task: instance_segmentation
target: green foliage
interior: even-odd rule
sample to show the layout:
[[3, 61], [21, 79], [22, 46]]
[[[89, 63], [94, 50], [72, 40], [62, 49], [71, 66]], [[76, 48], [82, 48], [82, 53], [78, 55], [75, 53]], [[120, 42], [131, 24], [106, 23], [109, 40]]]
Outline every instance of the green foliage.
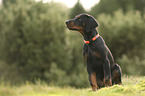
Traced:
[[106, 13], [113, 14], [113, 12], [115, 12], [117, 10], [122, 9], [124, 13], [125, 12], [126, 12], [130, 10], [137, 10], [141, 12], [142, 13], [144, 13], [145, 11], [145, 5], [144, 7], [145, 3], [145, 0], [100, 0], [99, 4], [97, 4], [93, 7], [91, 8], [91, 12], [89, 12], [93, 15], [97, 16], [102, 13]]
[[[2, 0], [3, 4], [5, 7], [9, 7], [9, 4], [15, 4], [22, 1], [19, 1], [21, 0]], [[24, 1], [23, 2], [34, 2], [34, 0], [26, 0]]]
[[128, 11], [127, 13], [123, 13], [122, 9], [117, 11], [113, 13], [115, 14], [111, 15], [107, 14], [101, 14], [98, 16], [98, 20], [100, 24], [99, 31], [105, 40], [107, 44], [111, 50], [117, 62], [121, 67], [123, 71], [123, 73], [127, 74], [131, 74], [144, 75], [144, 72], [143, 72], [145, 65], [144, 57], [145, 49], [145, 44], [144, 46], [145, 38], [144, 40], [145, 32], [145, 28], [144, 30], [145, 23], [145, 19], [141, 14], [139, 11]]
[[130, 58], [125, 55], [123, 55], [121, 59], [120, 57], [118, 60], [118, 62], [121, 66], [122, 70], [123, 73], [133, 75], [145, 75], [144, 70], [145, 66], [145, 62], [144, 58], [143, 60], [136, 56], [135, 58], [135, 56], [132, 58]]
[[71, 10], [70, 15], [70, 16], [68, 17], [73, 18], [77, 15], [83, 13], [85, 13], [86, 12], [79, 0], [78, 1], [75, 5]]
[[145, 5], [144, 7], [145, 3], [145, 0], [132, 0], [134, 1], [130, 0], [118, 0], [118, 2], [121, 7], [121, 10], [122, 8], [124, 12], [127, 12], [129, 10], [137, 10], [141, 12], [142, 13], [144, 13], [145, 11]]
[[145, 18], [143, 17], [142, 17], [140, 12], [138, 11], [128, 11], [128, 12], [124, 14], [122, 11], [123, 10], [117, 10], [113, 15], [113, 16], [105, 14], [102, 14], [98, 16], [98, 20], [100, 24], [99, 31], [101, 35], [102, 35], [106, 42], [109, 47], [113, 53], [113, 54], [115, 57], [116, 58], [120, 58], [123, 54], [127, 54], [129, 57], [138, 56], [142, 59], [144, 58], [144, 54], [141, 53], [145, 52], [145, 44], [144, 46], [145, 38], [144, 40], [145, 33], [144, 29], [145, 23], [144, 24]]
[[115, 10], [120, 8], [118, 0], [100, 0], [99, 4], [98, 4], [91, 8], [91, 12], [90, 13], [95, 16], [96, 15], [97, 16], [101, 13], [110, 13], [115, 11]]
[[3, 3], [5, 7], [8, 3], [16, 3], [17, 0], [3, 0]]
[[[66, 32], [65, 21], [67, 18], [67, 8], [60, 4], [54, 3], [52, 2], [47, 4], [32, 2], [19, 1], [11, 5], [10, 3], [8, 8], [3, 7], [0, 11], [1, 15], [0, 16], [0, 29], [2, 30], [0, 33], [1, 38], [0, 42], [2, 46], [0, 47], [1, 49], [0, 72], [2, 73], [0, 76], [2, 78], [5, 80], [17, 83], [22, 82], [26, 80], [34, 81], [38, 78], [45, 81], [50, 84], [57, 85], [62, 85], [60, 86], [69, 85], [79, 87], [84, 87], [88, 86], [88, 82], [86, 73], [85, 66], [82, 62], [83, 61], [82, 56], [80, 53], [83, 50], [80, 50], [82, 46], [76, 47], [79, 43], [75, 46], [75, 41], [71, 42], [70, 38], [71, 36], [70, 32]], [[77, 79], [79, 75], [80, 79]], [[2, 67], [5, 66], [5, 69]]]

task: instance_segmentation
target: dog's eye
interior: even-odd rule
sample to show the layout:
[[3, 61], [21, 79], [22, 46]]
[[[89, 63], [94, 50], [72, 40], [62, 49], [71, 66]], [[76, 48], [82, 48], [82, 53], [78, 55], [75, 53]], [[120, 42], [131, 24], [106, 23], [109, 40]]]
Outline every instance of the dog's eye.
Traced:
[[83, 19], [79, 18], [77, 19], [80, 21]]

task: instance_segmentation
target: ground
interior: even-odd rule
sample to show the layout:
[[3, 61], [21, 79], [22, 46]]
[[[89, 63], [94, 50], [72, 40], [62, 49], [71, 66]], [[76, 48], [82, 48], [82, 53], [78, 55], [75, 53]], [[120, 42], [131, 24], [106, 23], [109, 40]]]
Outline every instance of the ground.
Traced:
[[100, 89], [94, 92], [90, 90], [92, 89], [90, 88], [86, 88], [78, 89], [70, 87], [59, 87], [49, 86], [46, 84], [41, 83], [35, 84], [35, 85], [28, 82], [27, 83], [20, 86], [12, 86], [8, 84], [2, 83], [0, 83], [0, 96], [145, 96], [145, 77], [143, 76], [123, 76], [123, 85], [115, 85], [111, 87], [107, 87]]

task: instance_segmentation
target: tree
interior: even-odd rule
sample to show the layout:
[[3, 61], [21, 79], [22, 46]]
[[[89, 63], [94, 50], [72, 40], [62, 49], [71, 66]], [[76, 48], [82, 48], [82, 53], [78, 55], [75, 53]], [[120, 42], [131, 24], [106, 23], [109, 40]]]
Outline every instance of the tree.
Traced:
[[[34, 82], [37, 79], [39, 79], [53, 85], [69, 85], [77, 87], [83, 87], [88, 85], [87, 72], [86, 74], [85, 65], [81, 62], [83, 62], [81, 52], [81, 46], [78, 47], [79, 41], [78, 44], [75, 38], [74, 42], [72, 39], [76, 37], [66, 31], [65, 22], [64, 22], [68, 17], [68, 9], [61, 4], [52, 2], [45, 4], [41, 2], [35, 3], [37, 2], [25, 2], [25, 0], [14, 3], [8, 3], [9, 8], [3, 6], [0, 10], [1, 15], [0, 16], [0, 45], [4, 45], [0, 47], [0, 78], [4, 78], [5, 81], [11, 81], [12, 83], [16, 82], [17, 83], [24, 82], [25, 80]], [[78, 75], [79, 77], [81, 79], [78, 79]]]
[[[144, 22], [144, 18], [141, 16], [141, 12], [137, 11], [129, 11], [126, 13], [125, 14], [122, 10], [118, 10], [112, 15], [110, 15], [102, 14], [98, 16], [98, 22], [100, 23], [100, 27], [99, 28], [100, 34], [102, 34], [105, 40], [109, 45], [110, 43], [109, 47], [112, 51], [115, 57], [120, 57], [124, 54], [126, 54], [131, 57], [134, 56], [138, 56], [143, 59], [144, 57], [144, 55], [142, 53], [145, 47], [145, 45], [143, 43], [145, 40], [143, 36], [145, 35], [144, 28], [143, 26], [145, 26]], [[138, 44], [138, 46], [135, 45]], [[127, 48], [124, 48], [125, 46]], [[133, 19], [136, 18], [138, 19]], [[122, 47], [123, 45], [124, 47]]]
[[145, 11], [145, 0], [132, 0], [134, 1], [130, 0], [118, 0], [119, 3], [121, 8], [122, 8], [124, 12], [127, 12], [129, 10], [138, 10], [142, 13], [144, 13]]
[[99, 4], [97, 4], [93, 7], [91, 8], [91, 12], [90, 12], [93, 16], [97, 16], [101, 13], [111, 13], [115, 11], [116, 9], [120, 8], [119, 4], [117, 0], [100, 0]]
[[107, 14], [100, 14], [98, 17], [98, 22], [100, 23], [99, 30], [100, 34], [104, 39], [106, 43], [112, 52], [116, 62], [120, 64], [122, 69], [123, 69], [123, 73], [128, 74], [144, 75], [145, 60], [144, 61], [145, 55], [144, 57], [145, 51], [145, 43], [144, 45], [145, 39], [144, 40], [145, 32], [145, 28], [144, 30], [145, 22], [144, 24], [145, 19], [142, 15], [140, 11], [135, 11], [131, 10], [125, 13], [124, 14], [123, 10], [118, 10], [114, 12], [113, 15]]
[[69, 17], [72, 18], [73, 18], [77, 15], [81, 13], [85, 13], [86, 12], [81, 3], [80, 4], [80, 0], [78, 0], [78, 1], [72, 9], [71, 9]]
[[[18, 2], [22, 2], [18, 0], [3, 0], [3, 5], [7, 7], [9, 7], [6, 5], [12, 4], [16, 4]], [[24, 0], [24, 2], [34, 2], [36, 0]]]
[[16, 3], [17, 0], [3, 0], [3, 4], [6, 5], [8, 3]]
[[112, 13], [119, 9], [121, 9], [124, 11], [122, 12], [127, 12], [129, 10], [138, 10], [142, 12], [140, 13], [144, 13], [145, 11], [145, 6], [144, 8], [145, 2], [145, 0], [132, 0], [134, 1], [130, 0], [100, 0], [99, 4], [97, 4], [93, 7], [91, 8], [91, 12], [90, 13], [95, 16], [97, 16], [102, 13], [105, 13], [114, 14]]
[[[19, 73], [20, 73], [24, 80], [34, 80], [35, 78], [39, 78], [43, 80], [48, 79], [45, 75], [48, 71], [48, 74], [50, 70], [53, 63], [59, 64], [61, 65], [57, 65], [60, 70], [63, 70], [63, 60], [65, 61], [67, 56], [68, 55], [63, 53], [66, 51], [65, 44], [65, 27], [64, 23], [66, 16], [65, 11], [61, 5], [52, 3], [50, 4], [44, 4], [40, 2], [38, 3], [34, 2], [28, 3], [24, 1], [20, 1], [13, 4], [8, 4], [9, 7], [3, 7], [1, 10], [1, 18], [0, 22], [4, 22], [0, 25], [4, 27], [1, 27], [1, 33], [3, 33], [3, 41], [5, 41], [3, 51], [3, 60], [9, 65], [15, 65]], [[60, 57], [58, 56], [62, 57], [64, 58], [58, 58]], [[53, 4], [53, 7], [49, 7], [52, 6]]]

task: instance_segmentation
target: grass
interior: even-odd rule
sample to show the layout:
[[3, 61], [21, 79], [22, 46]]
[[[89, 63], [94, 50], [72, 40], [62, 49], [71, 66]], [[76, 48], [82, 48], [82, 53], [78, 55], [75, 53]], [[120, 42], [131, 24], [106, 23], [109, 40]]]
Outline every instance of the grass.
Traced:
[[90, 91], [91, 89], [92, 88], [78, 89], [77, 89], [69, 87], [62, 88], [60, 87], [49, 86], [45, 84], [41, 84], [39, 83], [34, 85], [34, 84], [27, 83], [23, 85], [19, 86], [11, 86], [7, 84], [1, 83], [0, 86], [0, 96], [145, 96], [145, 77], [133, 76], [124, 76], [123, 79], [123, 85], [115, 85], [111, 87], [106, 87], [98, 90], [94, 92]]

